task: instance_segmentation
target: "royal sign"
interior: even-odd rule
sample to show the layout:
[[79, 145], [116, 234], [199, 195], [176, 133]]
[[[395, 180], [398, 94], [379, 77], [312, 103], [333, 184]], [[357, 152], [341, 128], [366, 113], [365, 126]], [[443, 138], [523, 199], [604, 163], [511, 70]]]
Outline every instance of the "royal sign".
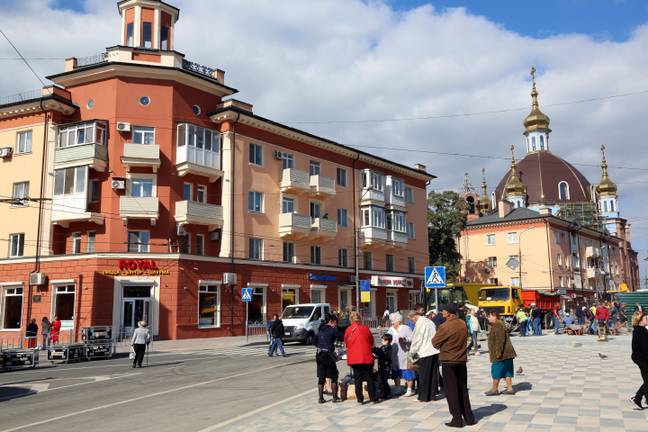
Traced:
[[114, 276], [133, 276], [131, 275], [139, 276], [144, 275], [148, 276], [163, 275], [169, 275], [170, 271], [166, 269], [159, 269], [154, 260], [128, 260], [124, 259], [119, 261], [118, 269], [108, 270], [103, 271], [103, 275]]
[[413, 288], [413, 278], [400, 277], [382, 276], [375, 275], [371, 277], [371, 286], [394, 288]]

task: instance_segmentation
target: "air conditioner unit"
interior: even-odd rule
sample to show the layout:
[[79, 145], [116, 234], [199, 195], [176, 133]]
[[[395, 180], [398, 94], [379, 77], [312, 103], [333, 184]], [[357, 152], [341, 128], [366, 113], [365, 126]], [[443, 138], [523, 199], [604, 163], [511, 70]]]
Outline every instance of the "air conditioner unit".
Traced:
[[10, 147], [2, 147], [4, 148], [0, 148], [0, 158], [5, 158], [11, 156], [12, 152], [12, 148]]
[[187, 232], [184, 227], [183, 225], [177, 225], [176, 230], [176, 231], [177, 236], [183, 236], [187, 234]]
[[211, 241], [218, 241], [220, 238], [220, 232], [218, 231], [213, 231], [210, 233], [210, 237], [209, 237]]
[[39, 285], [44, 285], [46, 282], [46, 277], [44, 273], [40, 272], [33, 272], [35, 273], [30, 273], [29, 277], [29, 281], [30, 285], [41, 286]]
[[126, 122], [117, 122], [116, 127], [119, 132], [130, 132], [131, 130], [131, 124]]
[[112, 188], [117, 190], [121, 190], [125, 189], [125, 180], [121, 179], [113, 179], [111, 183]]
[[283, 152], [275, 150], [273, 154], [276, 159], [282, 159], [284, 155]]
[[237, 274], [235, 273], [224, 273], [223, 276], [223, 283], [229, 285], [235, 285], [237, 282]]

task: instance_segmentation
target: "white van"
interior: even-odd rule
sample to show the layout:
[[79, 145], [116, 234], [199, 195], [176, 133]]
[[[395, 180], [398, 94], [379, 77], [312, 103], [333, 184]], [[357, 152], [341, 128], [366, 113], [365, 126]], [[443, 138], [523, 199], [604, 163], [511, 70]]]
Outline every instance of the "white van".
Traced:
[[287, 306], [283, 312], [281, 317], [284, 327], [284, 336], [283, 341], [298, 341], [310, 345], [314, 343], [314, 339], [325, 316], [330, 313], [330, 305], [325, 303], [311, 303], [307, 304], [298, 304]]

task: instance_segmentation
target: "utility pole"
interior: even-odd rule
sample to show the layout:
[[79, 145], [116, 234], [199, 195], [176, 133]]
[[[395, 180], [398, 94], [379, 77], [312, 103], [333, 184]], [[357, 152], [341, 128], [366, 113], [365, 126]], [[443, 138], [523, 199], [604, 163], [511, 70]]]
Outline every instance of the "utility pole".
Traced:
[[360, 312], [360, 291], [359, 268], [359, 260], [360, 256], [359, 243], [359, 229], [356, 229], [354, 235], [354, 244], [355, 258], [354, 262], [355, 266], [355, 291], [356, 303], [357, 311]]

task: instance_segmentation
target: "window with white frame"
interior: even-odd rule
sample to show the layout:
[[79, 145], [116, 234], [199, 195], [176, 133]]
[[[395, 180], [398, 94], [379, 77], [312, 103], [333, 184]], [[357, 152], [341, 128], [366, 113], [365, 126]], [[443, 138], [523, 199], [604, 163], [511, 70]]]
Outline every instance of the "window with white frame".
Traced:
[[416, 262], [414, 257], [408, 257], [408, 273], [412, 274], [416, 273]]
[[135, 197], [152, 197], [153, 195], [154, 183], [153, 179], [149, 178], [131, 178], [130, 181], [130, 196]]
[[313, 176], [314, 175], [319, 175], [321, 171], [320, 162], [312, 160], [310, 160], [309, 163], [309, 175]]
[[96, 250], [96, 232], [94, 231], [88, 231], [87, 234], [87, 248], [86, 248], [88, 253], [94, 253]]
[[407, 204], [413, 204], [414, 200], [413, 199], [413, 191], [411, 187], [406, 187], [405, 190], [405, 200]]
[[20, 207], [29, 205], [27, 199], [29, 195], [29, 182], [19, 182], [13, 183], [12, 192], [12, 198], [11, 205], [14, 206], [20, 206]]
[[415, 237], [414, 223], [408, 222], [406, 225], [406, 230], [408, 239], [414, 239]]
[[285, 169], [290, 169], [294, 168], [294, 155], [290, 153], [282, 152], [281, 151], [280, 158], [282, 162], [282, 168]]
[[387, 212], [386, 217], [386, 228], [398, 232], [406, 232], [407, 229], [406, 224], [406, 216], [405, 212], [392, 210], [394, 211]]
[[394, 270], [394, 256], [389, 254], [387, 254], [386, 257], [386, 268], [385, 268], [387, 272], [393, 272]]
[[363, 253], [363, 257], [364, 269], [367, 270], [372, 270], [373, 266], [373, 256], [371, 252], [365, 252]]
[[310, 263], [313, 264], [317, 265], [321, 264], [321, 247], [318, 245], [312, 245], [310, 249]]
[[404, 183], [402, 180], [395, 178], [392, 177], [391, 182], [391, 191], [394, 196], [400, 197], [404, 197]]
[[348, 227], [348, 213], [347, 209], [345, 209], [339, 208], [341, 209], [337, 209], [337, 223], [339, 227]]
[[486, 237], [486, 244], [489, 245], [495, 245], [496, 243], [496, 235], [494, 234], [487, 234]]
[[348, 267], [348, 249], [338, 249], [338, 265], [341, 267]]
[[520, 285], [520, 278], [518, 277], [512, 277], [511, 280], [511, 286], [519, 287]]
[[260, 144], [249, 143], [249, 163], [254, 165], [263, 166], [263, 148]]
[[561, 181], [558, 186], [559, 188], [559, 200], [563, 201], [565, 200], [569, 200], [570, 198], [569, 186], [567, 182], [563, 181]]
[[324, 292], [325, 293], [324, 289], [320, 288], [311, 288], [311, 294], [310, 299], [311, 297], [311, 303], [323, 303], [325, 296]]
[[497, 267], [497, 257], [495, 256], [490, 256], [492, 257], [488, 257], [486, 261], [488, 267], [493, 268]]
[[18, 257], [22, 257], [24, 254], [24, 247], [25, 233], [13, 233], [15, 234], [10, 234], [9, 239], [9, 257], [11, 258]]
[[283, 242], [283, 261], [289, 263], [294, 263], [295, 261], [295, 243], [291, 242]]
[[32, 130], [18, 132], [16, 136], [16, 154], [27, 153], [32, 152]]
[[393, 312], [397, 311], [397, 294], [395, 291], [391, 290], [387, 290], [386, 295], [386, 308], [391, 312]]
[[370, 170], [364, 170], [361, 175], [362, 185], [363, 188], [369, 188], [374, 189], [379, 191], [383, 191], [385, 183], [385, 178], [383, 174]]
[[132, 130], [132, 144], [141, 144], [150, 145], [155, 143], [155, 128], [151, 127], [138, 126], [134, 126]]
[[128, 252], [143, 253], [149, 253], [150, 234], [148, 231], [128, 231]]
[[196, 244], [195, 251], [196, 255], [200, 256], [204, 256], [205, 254], [205, 236], [202, 234], [197, 234], [196, 237]]
[[510, 244], [517, 244], [518, 242], [518, 233], [516, 232], [511, 232], [507, 233], [507, 243]]
[[62, 148], [88, 144], [105, 144], [105, 131], [106, 127], [104, 123], [94, 122], [87, 122], [68, 126], [64, 126], [59, 129], [59, 134], [58, 147]]
[[178, 124], [177, 137], [177, 163], [188, 162], [212, 168], [220, 169], [220, 160], [221, 134], [217, 131], [204, 128], [187, 123]]
[[160, 31], [160, 49], [163, 50], [168, 50], [169, 48], [169, 27], [167, 26], [161, 26]]
[[196, 201], [200, 203], [207, 203], [207, 187], [203, 185], [198, 185], [196, 189]]
[[294, 198], [283, 196], [282, 199], [281, 209], [282, 213], [294, 213], [295, 209], [295, 202]]
[[143, 22], [142, 35], [142, 40], [144, 48], [152, 48], [152, 43], [153, 23], [151, 22]]
[[201, 284], [199, 288], [199, 307], [198, 326], [201, 328], [220, 327], [220, 286], [215, 284]]
[[337, 170], [336, 181], [338, 186], [346, 187], [347, 185], [347, 170], [342, 168], [337, 168]]
[[62, 169], [54, 170], [54, 195], [68, 195], [85, 193], [86, 189], [86, 183], [88, 166], [81, 166], [77, 167], [73, 167]]
[[494, 285], [499, 285], [498, 280], [498, 278], [489, 278], [488, 281], [489, 284]]
[[54, 309], [53, 307], [54, 316], [58, 316], [62, 323], [62, 327], [70, 328], [73, 327], [75, 303], [75, 284], [67, 284], [65, 285], [55, 285], [54, 290]]
[[250, 212], [261, 213], [263, 212], [263, 192], [249, 191], [248, 194], [248, 209]]
[[134, 43], [134, 23], [128, 23], [126, 29], [126, 45], [130, 47], [133, 47]]
[[375, 206], [369, 206], [361, 208], [362, 218], [362, 226], [366, 227], [385, 228], [385, 210], [383, 207]]
[[72, 254], [77, 254], [81, 253], [81, 246], [82, 236], [81, 232], [75, 232], [71, 234], [72, 244], [71, 250]]
[[251, 237], [253, 238], [249, 238], [249, 248], [248, 255], [249, 259], [256, 260], [263, 260], [263, 239], [257, 238]]
[[23, 287], [5, 287], [3, 291], [2, 306], [2, 329], [7, 330], [16, 330], [21, 329], [23, 296]]

